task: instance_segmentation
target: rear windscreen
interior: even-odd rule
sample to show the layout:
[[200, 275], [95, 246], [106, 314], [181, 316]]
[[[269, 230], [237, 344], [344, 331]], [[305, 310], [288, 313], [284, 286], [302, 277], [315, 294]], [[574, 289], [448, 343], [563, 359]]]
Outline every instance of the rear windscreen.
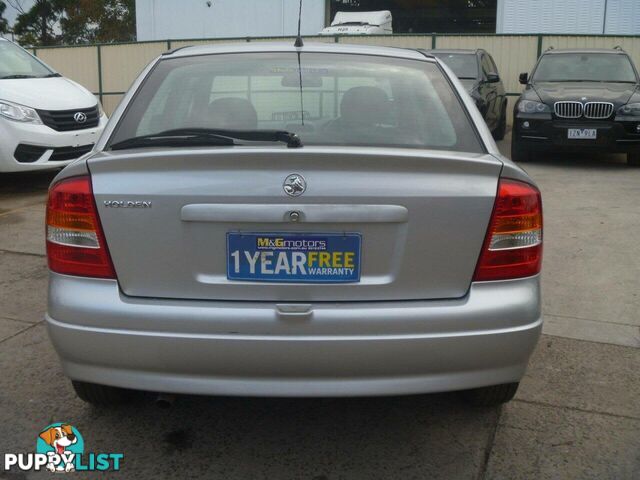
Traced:
[[388, 146], [437, 149], [479, 153], [483, 151], [475, 129], [456, 94], [438, 66], [432, 62], [363, 55], [285, 52], [281, 53], [246, 53], [196, 56], [161, 60], [146, 79], [124, 114], [109, 144], [138, 136], [185, 128], [208, 128], [238, 130], [284, 130], [298, 134], [304, 145]]
[[477, 79], [478, 75], [478, 62], [475, 54], [440, 53], [434, 53], [432, 54], [437, 57], [445, 63], [454, 73], [459, 79]]

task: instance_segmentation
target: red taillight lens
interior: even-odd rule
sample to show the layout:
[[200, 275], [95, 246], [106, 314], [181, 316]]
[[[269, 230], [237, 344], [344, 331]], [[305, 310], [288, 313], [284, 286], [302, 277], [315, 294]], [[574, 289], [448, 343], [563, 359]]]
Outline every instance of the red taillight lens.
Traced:
[[542, 236], [543, 228], [541, 194], [537, 188], [527, 183], [508, 179], [501, 179], [499, 185], [494, 209], [476, 271], [474, 277], [474, 281], [483, 281], [502, 280], [526, 277], [534, 275], [540, 272], [542, 260]]
[[47, 252], [49, 268], [54, 272], [70, 275], [116, 279], [116, 277], [97, 213], [89, 175], [65, 179], [55, 184], [50, 188], [47, 206], [46, 225]]

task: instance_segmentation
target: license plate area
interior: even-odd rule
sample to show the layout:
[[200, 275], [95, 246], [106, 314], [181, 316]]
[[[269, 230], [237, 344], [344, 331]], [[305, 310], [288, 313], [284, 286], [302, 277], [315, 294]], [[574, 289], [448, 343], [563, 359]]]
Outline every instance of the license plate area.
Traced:
[[581, 140], [593, 140], [597, 139], [597, 129], [593, 129], [587, 128], [588, 129], [574, 128], [570, 128], [567, 135], [568, 139]]
[[302, 233], [286, 232], [281, 233], [263, 232], [227, 232], [227, 280], [240, 281], [294, 283], [354, 283], [360, 281], [361, 233], [320, 233], [306, 232]]

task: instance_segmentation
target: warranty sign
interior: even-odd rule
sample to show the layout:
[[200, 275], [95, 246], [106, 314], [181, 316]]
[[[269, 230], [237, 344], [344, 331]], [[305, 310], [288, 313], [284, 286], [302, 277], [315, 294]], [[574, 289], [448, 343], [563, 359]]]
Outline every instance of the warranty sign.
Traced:
[[360, 281], [360, 263], [361, 235], [356, 233], [241, 233], [229, 232], [227, 236], [227, 276], [229, 280], [236, 280], [270, 282], [321, 283], [351, 283]]

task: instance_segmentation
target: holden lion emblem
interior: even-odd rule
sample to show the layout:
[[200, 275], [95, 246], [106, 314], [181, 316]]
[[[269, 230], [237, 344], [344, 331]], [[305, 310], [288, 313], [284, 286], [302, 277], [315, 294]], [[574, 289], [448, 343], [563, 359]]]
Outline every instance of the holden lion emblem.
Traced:
[[302, 195], [305, 191], [307, 186], [304, 177], [298, 174], [292, 174], [287, 176], [282, 187], [287, 195], [294, 197]]

